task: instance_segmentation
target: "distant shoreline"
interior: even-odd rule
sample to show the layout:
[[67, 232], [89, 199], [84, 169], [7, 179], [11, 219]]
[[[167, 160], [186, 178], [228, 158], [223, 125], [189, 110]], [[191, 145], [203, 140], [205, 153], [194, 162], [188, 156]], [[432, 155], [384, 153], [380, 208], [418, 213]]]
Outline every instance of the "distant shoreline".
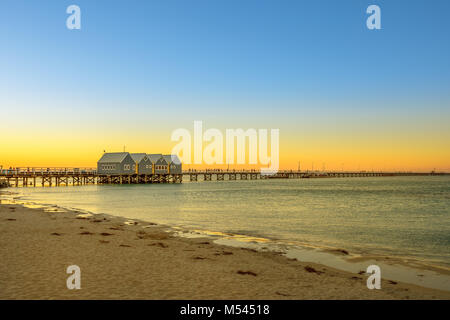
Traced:
[[[0, 266], [0, 279], [3, 285], [0, 299], [22, 298], [27, 299], [250, 299], [450, 299], [450, 292], [426, 288], [383, 279], [381, 290], [369, 290], [366, 286], [366, 275], [341, 271], [320, 264], [301, 262], [283, 256], [275, 252], [261, 252], [251, 249], [224, 246], [213, 243], [209, 238], [187, 238], [175, 236], [172, 228], [138, 220], [130, 221], [126, 219], [102, 214], [84, 215], [77, 211], [65, 212], [28, 208], [15, 204], [0, 204], [0, 252], [2, 259]], [[68, 290], [65, 286], [67, 275], [64, 269], [73, 264], [79, 265], [82, 273], [82, 290]]]

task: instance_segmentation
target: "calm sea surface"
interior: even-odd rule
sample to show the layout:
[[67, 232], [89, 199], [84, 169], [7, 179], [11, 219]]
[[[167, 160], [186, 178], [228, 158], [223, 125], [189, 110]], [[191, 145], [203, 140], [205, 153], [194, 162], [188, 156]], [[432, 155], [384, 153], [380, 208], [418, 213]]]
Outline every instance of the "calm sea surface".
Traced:
[[344, 249], [353, 252], [415, 258], [450, 267], [450, 177], [427, 177], [337, 178], [321, 179], [204, 182], [176, 184], [130, 185], [98, 185], [44, 188], [20, 188], [16, 189], [27, 200], [109, 214], [190, 228], [255, 236], [321, 247], [326, 246]]

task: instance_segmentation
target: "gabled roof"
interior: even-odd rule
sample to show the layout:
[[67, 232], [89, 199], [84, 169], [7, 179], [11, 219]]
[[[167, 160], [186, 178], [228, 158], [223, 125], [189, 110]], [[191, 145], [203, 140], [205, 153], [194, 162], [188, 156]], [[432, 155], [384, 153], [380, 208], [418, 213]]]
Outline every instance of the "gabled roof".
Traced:
[[152, 163], [156, 163], [161, 157], [162, 159], [162, 154], [149, 154], [147, 155], [150, 160]]
[[142, 161], [142, 159], [143, 159], [148, 155], [145, 153], [131, 153], [130, 155], [135, 162], [138, 163]]
[[166, 161], [168, 163], [173, 163], [177, 165], [181, 164], [181, 162], [177, 155], [163, 155], [163, 157]]
[[120, 152], [116, 153], [104, 153], [103, 155], [98, 162], [99, 163], [121, 163], [126, 157], [126, 156], [130, 154], [127, 152]]

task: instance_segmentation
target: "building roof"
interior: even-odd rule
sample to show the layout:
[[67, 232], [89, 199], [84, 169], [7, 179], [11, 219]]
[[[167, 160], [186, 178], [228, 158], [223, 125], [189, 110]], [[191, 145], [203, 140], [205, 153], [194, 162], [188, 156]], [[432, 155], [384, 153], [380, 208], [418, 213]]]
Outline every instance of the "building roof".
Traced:
[[152, 163], [156, 163], [161, 157], [162, 159], [162, 154], [149, 154], [147, 155], [150, 160]]
[[130, 155], [135, 162], [138, 163], [148, 155], [145, 153], [131, 153]]
[[173, 163], [177, 165], [181, 164], [181, 162], [177, 155], [163, 155], [163, 156], [167, 163]]
[[99, 163], [121, 163], [126, 157], [126, 156], [130, 154], [127, 152], [120, 152], [116, 153], [104, 153], [103, 155], [98, 162]]

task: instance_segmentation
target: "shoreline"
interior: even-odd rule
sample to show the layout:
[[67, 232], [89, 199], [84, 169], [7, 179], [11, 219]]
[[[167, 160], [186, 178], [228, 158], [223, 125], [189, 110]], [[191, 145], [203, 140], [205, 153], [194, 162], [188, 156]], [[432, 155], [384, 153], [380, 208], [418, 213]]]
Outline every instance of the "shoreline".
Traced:
[[[309, 243], [300, 243], [296, 241], [277, 239], [272, 239], [259, 235], [249, 235], [218, 231], [212, 231], [191, 226], [175, 225], [162, 222], [155, 222], [157, 224], [173, 231], [176, 236], [187, 238], [206, 238], [216, 244], [265, 252], [273, 252], [284, 256], [289, 259], [295, 259], [299, 261], [314, 263], [347, 272], [354, 273], [359, 273], [364, 270], [370, 265], [378, 265], [383, 270], [382, 277], [390, 281], [406, 283], [428, 288], [450, 292], [450, 268], [445, 265], [435, 264], [431, 261], [422, 260], [415, 257], [371, 253], [341, 247], [319, 246]], [[42, 208], [46, 211], [55, 212], [76, 212], [91, 215], [103, 215], [126, 220], [139, 221], [143, 223], [155, 223], [154, 221], [117, 215], [101, 212], [95, 212], [82, 209], [41, 202], [34, 200], [23, 200], [21, 194], [14, 191], [5, 191], [0, 191], [0, 203], [2, 200], [1, 195], [10, 195], [3, 202], [22, 205], [29, 208]]]
[[351, 253], [344, 249], [326, 247], [320, 247], [289, 244], [265, 238], [257, 238], [250, 236], [200, 230], [192, 231], [180, 228], [180, 232], [176, 234], [182, 237], [201, 237], [206, 236], [217, 244], [230, 247], [243, 248], [264, 252], [274, 252], [280, 254], [288, 259], [294, 259], [305, 262], [313, 263], [352, 273], [359, 273], [370, 265], [378, 265], [383, 271], [383, 278], [395, 282], [399, 281], [424, 287], [439, 290], [450, 291], [450, 273], [448, 269], [443, 267], [429, 264], [408, 258], [403, 260], [398, 257], [375, 255], [363, 255]]
[[[21, 194], [13, 191], [0, 190], [0, 198], [4, 203], [9, 200], [13, 204], [18, 204], [23, 205], [29, 208], [45, 208], [49, 210], [53, 210], [53, 208], [59, 208], [64, 211], [72, 211], [83, 212], [91, 214], [103, 214], [121, 218], [139, 220], [156, 223], [175, 229], [182, 230], [179, 235], [194, 234], [202, 235], [206, 237], [215, 237], [230, 238], [238, 241], [243, 244], [252, 240], [252, 242], [270, 243], [279, 243], [283, 246], [299, 247], [303, 249], [313, 249], [321, 252], [340, 256], [344, 256], [352, 261], [379, 260], [390, 259], [391, 263], [403, 264], [407, 267], [413, 265], [415, 269], [433, 271], [450, 276], [450, 264], [444, 262], [406, 254], [401, 255], [389, 253], [392, 249], [381, 248], [373, 250], [372, 248], [368, 250], [362, 247], [348, 246], [318, 245], [313, 243], [279, 238], [272, 238], [265, 235], [246, 233], [246, 234], [229, 231], [220, 231], [208, 229], [203, 229], [199, 226], [175, 224], [162, 221], [151, 221], [144, 218], [131, 218], [106, 212], [96, 212], [89, 209], [84, 209], [77, 207], [72, 207], [51, 203], [40, 202], [36, 199], [30, 200], [23, 200]], [[7, 194], [13, 197], [2, 200], [1, 196]]]
[[[78, 208], [66, 207], [55, 204], [23, 200], [18, 192], [2, 190], [0, 194], [0, 203], [15, 204], [34, 209], [42, 209], [47, 212], [53, 213], [60, 212], [75, 212], [81, 215], [92, 216], [103, 215], [114, 219], [118, 218], [124, 221], [138, 221], [142, 223], [149, 223], [163, 227], [178, 237], [189, 238], [204, 238], [220, 245], [262, 252], [271, 252], [282, 255], [290, 259], [322, 265], [345, 272], [360, 273], [370, 265], [374, 264], [380, 266], [383, 278], [390, 281], [406, 283], [422, 287], [450, 292], [450, 269], [445, 266], [432, 264], [428, 261], [424, 261], [413, 257], [406, 257], [368, 253], [360, 253], [336, 247], [318, 246], [308, 243], [300, 243], [293, 241], [271, 239], [266, 237], [200, 229], [193, 227], [174, 225], [135, 218], [128, 218], [124, 216], [114, 215], [107, 213], [99, 213]], [[10, 195], [10, 198], [2, 199], [2, 195]]]
[[[209, 237], [179, 237], [173, 227], [103, 214], [86, 215], [80, 211], [59, 212], [36, 208], [27, 208], [18, 204], [2, 204], [0, 208], [1, 233], [0, 237], [2, 262], [0, 266], [0, 299], [309, 299], [450, 299], [450, 292], [422, 287], [416, 285], [387, 280], [382, 277], [382, 290], [369, 290], [366, 286], [367, 275], [343, 271], [317, 263], [300, 261], [280, 252], [266, 251], [220, 244]], [[82, 274], [82, 290], [68, 290], [65, 285], [68, 275], [64, 270], [71, 264], [79, 264]]]

